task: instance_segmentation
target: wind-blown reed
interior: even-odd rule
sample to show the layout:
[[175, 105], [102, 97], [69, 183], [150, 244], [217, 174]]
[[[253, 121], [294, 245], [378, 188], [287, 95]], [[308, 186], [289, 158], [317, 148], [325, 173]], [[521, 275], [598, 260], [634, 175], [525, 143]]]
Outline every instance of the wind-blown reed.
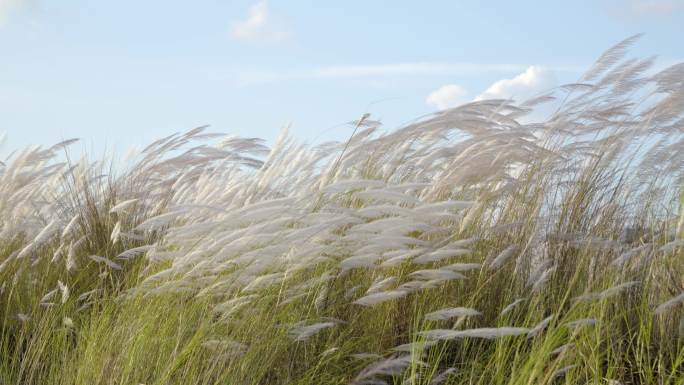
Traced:
[[114, 167], [107, 161], [69, 160], [66, 141], [47, 149], [31, 148], [15, 153], [0, 166], [0, 303], [3, 307], [1, 377], [5, 383], [178, 383], [323, 384], [552, 383], [562, 376], [568, 384], [605, 381], [678, 383], [684, 379], [684, 319], [681, 315], [684, 236], [684, 63], [653, 72], [651, 60], [623, 59], [632, 37], [608, 50], [579, 82], [558, 87], [529, 101], [481, 100], [438, 112], [389, 132], [365, 115], [354, 123], [349, 141], [311, 146], [299, 144], [284, 130], [269, 149], [258, 139], [208, 133], [204, 127], [160, 139]]

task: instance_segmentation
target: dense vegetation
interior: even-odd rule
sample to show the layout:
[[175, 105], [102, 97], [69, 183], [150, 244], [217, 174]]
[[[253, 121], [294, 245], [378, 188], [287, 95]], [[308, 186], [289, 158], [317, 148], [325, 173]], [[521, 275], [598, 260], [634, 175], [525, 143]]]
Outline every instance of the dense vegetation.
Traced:
[[123, 161], [70, 159], [69, 141], [47, 148], [30, 148], [12, 154], [0, 167], [0, 384], [401, 384], [684, 384], [684, 150], [684, 63], [654, 72], [651, 60], [623, 59], [632, 37], [608, 50], [577, 83], [564, 85], [528, 101], [484, 100], [442, 111], [386, 133], [367, 114], [351, 124], [349, 141], [312, 146], [298, 144], [284, 132], [269, 150], [260, 140], [208, 133], [202, 128], [161, 139]]

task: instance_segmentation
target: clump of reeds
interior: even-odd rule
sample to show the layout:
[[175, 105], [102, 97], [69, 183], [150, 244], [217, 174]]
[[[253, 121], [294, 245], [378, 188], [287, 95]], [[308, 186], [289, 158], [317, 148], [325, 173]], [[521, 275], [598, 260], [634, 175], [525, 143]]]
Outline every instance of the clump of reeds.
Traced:
[[[684, 63], [653, 73], [651, 60], [623, 59], [632, 37], [608, 50], [577, 83], [564, 85], [528, 101], [484, 100], [451, 108], [387, 133], [366, 114], [354, 123], [349, 141], [309, 147], [297, 143], [284, 131], [269, 150], [260, 140], [208, 133], [202, 128], [160, 139], [135, 155], [118, 175], [108, 161], [69, 160], [65, 142], [48, 149], [33, 148], [13, 155], [0, 169], [0, 303], [3, 307], [0, 373], [6, 383], [147, 383], [354, 384], [522, 383], [677, 383], [684, 380], [684, 321], [680, 307], [684, 299], [684, 229]], [[534, 114], [543, 103], [555, 111], [543, 119]]]

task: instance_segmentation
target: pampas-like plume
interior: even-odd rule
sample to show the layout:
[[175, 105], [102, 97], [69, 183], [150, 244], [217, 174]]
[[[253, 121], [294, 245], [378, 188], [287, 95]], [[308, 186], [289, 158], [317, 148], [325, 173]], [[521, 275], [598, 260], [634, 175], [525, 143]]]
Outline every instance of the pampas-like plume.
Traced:
[[436, 376], [432, 378], [429, 384], [430, 385], [439, 385], [443, 383], [449, 376], [457, 372], [457, 369], [453, 367], [446, 369]]
[[604, 52], [588, 71], [585, 73], [580, 81], [585, 82], [590, 81], [618, 62], [625, 54], [628, 48], [638, 40], [641, 38], [642, 34], [636, 34], [620, 42]]
[[117, 221], [111, 233], [110, 238], [112, 244], [116, 244], [119, 240], [119, 237], [121, 233], [121, 221]]
[[557, 348], [550, 352], [550, 354], [551, 356], [563, 353], [567, 350], [572, 348], [576, 345], [573, 343], [567, 343]]
[[391, 357], [372, 364], [365, 368], [356, 376], [352, 382], [352, 384], [370, 384], [387, 383], [379, 378], [381, 377], [392, 376], [396, 376], [402, 373], [409, 365], [426, 366], [426, 364], [420, 361], [413, 359], [411, 355], [402, 355], [404, 356]]
[[80, 218], [80, 214], [75, 214], [72, 218], [64, 228], [62, 232], [61, 237], [63, 239], [67, 237], [75, 228]]
[[61, 292], [61, 303], [64, 304], [68, 300], [70, 292], [68, 286], [58, 280], [58, 287]]
[[99, 290], [100, 289], [92, 289], [94, 290], [90, 290], [81, 294], [77, 297], [77, 301], [83, 301], [87, 299]]
[[552, 320], [553, 320], [554, 316], [553, 314], [541, 321], [536, 325], [527, 333], [528, 337], [534, 337], [541, 333], [549, 324]]
[[557, 377], [565, 375], [566, 373], [577, 366], [577, 365], [572, 364], [574, 365], [569, 365], [555, 371], [552, 375], [552, 377]]
[[378, 354], [374, 353], [353, 353], [355, 354], [350, 354], [350, 357], [354, 359], [361, 360], [375, 360], [381, 358], [382, 356]]
[[580, 296], [573, 298], [577, 301], [581, 301], [602, 300], [610, 298], [639, 285], [640, 285], [641, 281], [629, 281], [612, 287], [598, 293], [591, 293]]
[[143, 232], [156, 230], [168, 225], [171, 223], [184, 213], [181, 211], [171, 211], [173, 212], [164, 213], [148, 219], [141, 223], [140, 225], [136, 226], [134, 230]]
[[519, 248], [517, 245], [511, 245], [498, 254], [496, 258], [489, 264], [489, 269], [495, 269], [499, 267], [504, 264], [504, 263], [518, 252]]
[[449, 258], [457, 257], [467, 255], [470, 253], [470, 250], [464, 249], [443, 249], [424, 254], [412, 260], [414, 263], [423, 264], [440, 261], [444, 259]]
[[391, 286], [398, 282], [398, 277], [390, 277], [386, 278], [380, 278], [375, 281], [370, 287], [365, 294], [371, 294], [375, 293], [380, 292], [387, 289]]
[[653, 250], [653, 244], [646, 244], [626, 251], [621, 254], [610, 263], [613, 265], [618, 266], [622, 266], [629, 262], [633, 258], [637, 256], [645, 254]]
[[533, 284], [531, 288], [532, 292], [536, 292], [542, 288], [542, 287], [551, 275], [555, 271], [556, 267], [551, 267], [543, 272], [539, 277]]
[[273, 273], [260, 276], [255, 278], [246, 286], [241, 291], [247, 292], [259, 290], [263, 289], [270, 286], [281, 282], [285, 277], [285, 273]]
[[343, 271], [359, 268], [370, 268], [375, 266], [376, 261], [381, 260], [381, 255], [374, 253], [365, 254], [354, 256], [347, 258], [340, 262], [340, 266]]
[[676, 296], [661, 304], [655, 308], [654, 312], [657, 316], [663, 314], [668, 311], [675, 306], [680, 304], [680, 303], [684, 302], [684, 293], [681, 294]]
[[59, 247], [54, 251], [53, 256], [51, 260], [51, 263], [56, 263], [61, 257], [64, 252], [66, 245], [65, 243], [60, 243]]
[[56, 232], [58, 228], [57, 221], [53, 220], [45, 226], [35, 238], [17, 254], [16, 259], [21, 259], [31, 253], [35, 251], [52, 237], [52, 235]]
[[68, 249], [67, 256], [65, 263], [65, 268], [66, 266], [67, 271], [73, 271], [77, 267], [76, 262], [75, 255], [75, 251], [77, 247], [78, 242], [74, 243], [75, 242], [71, 242]]
[[153, 248], [155, 246], [149, 245], [142, 245], [144, 246], [140, 246], [130, 249], [126, 250], [122, 252], [116, 256], [116, 259], [124, 260], [128, 260], [137, 256], [145, 253]]
[[392, 348], [392, 351], [401, 352], [411, 353], [415, 351], [419, 352], [437, 344], [437, 341], [418, 340], [413, 342], [408, 343], [396, 346], [397, 347]]
[[519, 304], [526, 300], [525, 298], [521, 298], [517, 299], [513, 302], [502, 309], [502, 310], [499, 315], [502, 316], [506, 314], [512, 310]]
[[47, 293], [41, 298], [39, 302], [42, 303], [48, 303], [56, 293], [57, 293], [58, 289], [53, 289]]
[[408, 203], [417, 204], [421, 201], [412, 196], [402, 193], [389, 190], [378, 189], [368, 191], [356, 192], [354, 195], [358, 198], [366, 200], [375, 201], [385, 201], [401, 203]]
[[381, 188], [385, 186], [384, 182], [378, 180], [360, 179], [355, 180], [347, 180], [336, 182], [327, 186], [322, 189], [322, 192], [329, 193], [346, 193], [356, 189]]
[[357, 211], [356, 214], [362, 217], [367, 218], [375, 218], [387, 215], [405, 216], [407, 217], [412, 215], [412, 211], [403, 207], [394, 205], [386, 204], [380, 205], [374, 205], [362, 208]]
[[423, 270], [414, 271], [408, 275], [416, 279], [429, 280], [436, 280], [443, 281], [459, 279], [465, 279], [465, 276], [457, 272], [446, 269], [427, 269]]
[[464, 272], [472, 270], [479, 269], [483, 266], [482, 265], [478, 263], [456, 263], [448, 265], [442, 267], [442, 269], [446, 269], [457, 272]]
[[585, 326], [592, 326], [596, 325], [598, 321], [596, 319], [590, 318], [586, 318], [584, 319], [580, 319], [573, 321], [568, 322], [564, 325], [570, 329], [576, 329]]
[[419, 332], [420, 335], [431, 340], [450, 340], [458, 338], [472, 338], [493, 339], [501, 337], [522, 335], [530, 332], [531, 329], [519, 327], [500, 327], [496, 328], [483, 328], [463, 330], [437, 329]]
[[364, 306], [371, 306], [379, 304], [388, 301], [404, 297], [408, 294], [408, 291], [402, 290], [390, 290], [371, 294], [360, 298], [352, 303]]
[[425, 249], [417, 248], [418, 249], [404, 250], [399, 250], [395, 252], [384, 253], [384, 257], [390, 257], [379, 265], [386, 268], [395, 267], [400, 265], [406, 261], [411, 259], [425, 252]]
[[684, 239], [679, 239], [672, 241], [665, 244], [657, 250], [663, 253], [671, 253], [675, 251], [676, 249], [680, 248], [684, 248]]
[[475, 309], [460, 307], [455, 307], [453, 308], [447, 308], [432, 312], [425, 315], [425, 319], [431, 321], [446, 320], [457, 317], [463, 317], [478, 316], [482, 314]]
[[98, 263], [103, 263], [107, 266], [115, 270], [122, 270], [122, 266], [104, 257], [96, 255], [92, 255], [88, 257], [94, 261]]
[[251, 303], [258, 295], [246, 295], [248, 296], [243, 296], [232, 299], [220, 304], [215, 306], [213, 310], [216, 312], [221, 314], [224, 318], [228, 318], [243, 307]]
[[203, 347], [223, 358], [232, 358], [237, 357], [243, 355], [247, 351], [248, 347], [241, 343], [235, 341], [222, 339], [211, 339], [202, 343]]
[[469, 201], [460, 201], [448, 200], [434, 203], [430, 203], [421, 205], [414, 208], [414, 212], [425, 213], [432, 213], [449, 210], [460, 210], [469, 208], [473, 206], [475, 202]]
[[307, 339], [325, 329], [334, 327], [338, 324], [335, 322], [323, 322], [304, 326], [298, 325], [290, 329], [289, 332], [290, 335], [294, 340], [299, 342], [307, 340]]
[[132, 206], [137, 202], [138, 202], [138, 199], [130, 199], [119, 203], [112, 207], [109, 212], [112, 213], [119, 213], [124, 211]]

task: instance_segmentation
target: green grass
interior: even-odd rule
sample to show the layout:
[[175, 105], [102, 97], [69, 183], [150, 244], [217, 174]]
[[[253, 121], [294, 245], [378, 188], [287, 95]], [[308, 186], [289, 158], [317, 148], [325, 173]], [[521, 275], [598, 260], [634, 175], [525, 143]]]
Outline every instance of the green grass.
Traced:
[[[427, 384], [440, 367], [452, 366], [458, 369], [448, 382], [480, 384], [605, 383], [612, 378], [628, 383], [682, 384], [684, 352], [681, 310], [677, 307], [662, 317], [653, 315], [653, 304], [668, 298], [676, 282], [666, 282], [672, 277], [682, 277], [682, 253], [659, 255], [657, 261], [629, 275], [608, 266], [593, 266], [601, 275], [592, 282], [587, 267], [596, 253], [559, 246], [554, 257], [568, 262], [559, 266], [545, 289], [530, 295], [522, 281], [509, 266], [492, 274], [484, 270], [471, 272], [467, 281], [457, 281], [370, 308], [363, 308], [344, 301], [345, 290], [358, 285], [367, 287], [374, 274], [357, 270], [330, 282], [324, 305], [314, 305], [324, 285], [313, 286], [303, 299], [281, 306], [282, 292], [321, 271], [298, 274], [284, 281], [283, 285], [259, 292], [260, 297], [237, 315], [235, 320], [229, 323], [211, 310], [217, 299], [183, 293], [141, 294], [133, 290], [140, 282], [138, 275], [145, 264], [141, 259], [131, 263], [113, 286], [106, 281], [87, 282], [90, 275], [98, 274], [94, 265], [73, 275], [46, 262], [28, 269], [28, 261], [5, 268], [0, 278], [7, 284], [3, 296], [0, 373], [3, 383], [30, 384], [234, 384], [336, 384], [348, 383], [369, 361], [349, 357], [354, 353], [370, 352], [383, 355], [396, 345], [419, 340], [418, 331], [453, 326], [453, 321], [422, 321], [424, 313], [450, 306], [466, 306], [480, 310], [484, 315], [466, 320], [459, 328], [499, 325], [532, 326], [550, 314], [557, 315], [543, 332], [534, 338], [510, 337], [493, 340], [470, 339], [442, 342], [428, 349], [422, 359], [425, 365], [418, 365], [421, 351], [412, 352], [416, 363], [394, 381]], [[45, 308], [38, 305], [43, 294], [55, 286], [59, 278], [71, 287], [100, 288], [92, 307], [76, 312], [80, 304], [73, 295], [65, 302]], [[293, 342], [282, 325], [316, 317], [333, 317], [347, 320], [343, 325], [322, 332], [303, 342]], [[642, 281], [641, 287], [608, 299], [574, 304], [570, 298], [586, 290], [599, 291], [627, 278]], [[250, 347], [243, 355], [205, 346], [208, 340], [231, 340]], [[481, 261], [498, 247], [490, 240], [476, 243], [471, 261]], [[595, 317], [599, 323], [570, 331], [563, 325], [566, 321]], [[389, 275], [401, 277], [413, 269], [408, 263], [385, 272]], [[497, 316], [502, 308], [521, 296], [527, 298], [503, 317]], [[551, 355], [551, 351], [569, 342], [575, 345], [560, 355]], [[553, 373], [568, 365], [577, 365], [555, 380]], [[73, 318], [73, 329], [63, 326], [63, 317]], [[15, 319], [20, 311], [30, 316], [28, 322]], [[2, 249], [6, 257], [16, 246]], [[319, 266], [322, 271], [334, 266]], [[657, 271], [663, 264], [667, 271]], [[43, 251], [50, 256], [51, 247]]]

